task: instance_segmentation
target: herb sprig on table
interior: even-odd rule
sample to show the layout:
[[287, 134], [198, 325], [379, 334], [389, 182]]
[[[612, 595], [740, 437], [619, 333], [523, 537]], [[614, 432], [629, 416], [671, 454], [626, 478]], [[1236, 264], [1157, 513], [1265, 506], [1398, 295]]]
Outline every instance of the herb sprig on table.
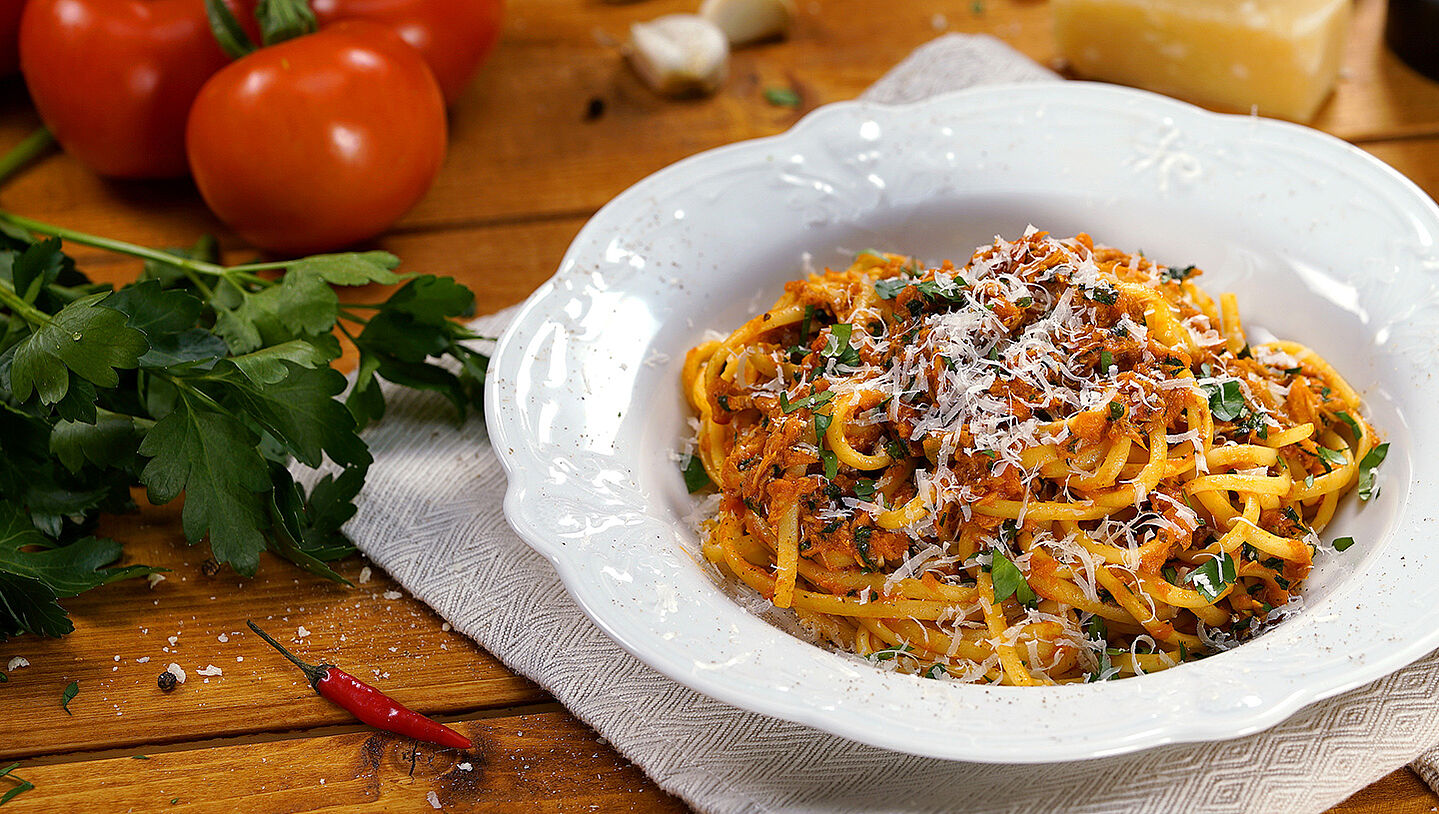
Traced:
[[[120, 542], [90, 536], [101, 514], [134, 510], [130, 488], [143, 486], [151, 503], [164, 504], [184, 494], [183, 533], [191, 544], [207, 539], [215, 559], [252, 576], [267, 549], [313, 573], [344, 582], [327, 564], [355, 550], [339, 527], [355, 513], [354, 502], [372, 458], [358, 431], [386, 411], [378, 380], [441, 393], [463, 414], [479, 406], [488, 357], [465, 344], [479, 338], [453, 320], [473, 314], [473, 293], [449, 277], [397, 273], [398, 258], [383, 251], [322, 255], [292, 261], [223, 266], [209, 238], [188, 250], [163, 251], [100, 238], [0, 212], [0, 639], [26, 631], [56, 637], [74, 630], [59, 600], [114, 581], [153, 573], [148, 566], [109, 567], [121, 556]], [[141, 258], [146, 262], [138, 279], [117, 289], [90, 281], [62, 251], [61, 239]], [[332, 287], [370, 284], [402, 284], [382, 303], [341, 303]], [[330, 365], [341, 353], [340, 334], [358, 349], [358, 381], [342, 400], [346, 379]], [[306, 492], [289, 474], [291, 462], [318, 469], [327, 459], [337, 467]]]

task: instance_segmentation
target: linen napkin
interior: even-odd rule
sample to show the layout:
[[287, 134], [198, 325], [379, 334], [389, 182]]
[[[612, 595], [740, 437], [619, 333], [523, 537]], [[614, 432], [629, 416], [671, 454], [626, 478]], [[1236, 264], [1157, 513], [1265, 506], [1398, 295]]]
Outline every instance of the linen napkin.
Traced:
[[[670, 681], [613, 644], [572, 602], [548, 563], [513, 534], [500, 511], [506, 480], [480, 420], [457, 426], [449, 403], [422, 392], [389, 390], [389, 414], [366, 435], [375, 457], [358, 511], [346, 530], [368, 557], [512, 669], [536, 681], [665, 789], [703, 812], [1054, 812], [1319, 812], [1410, 761], [1431, 786], [1439, 776], [1439, 740], [1439, 655], [1434, 654], [1380, 681], [1307, 708], [1270, 730], [1234, 741], [1162, 747], [1130, 755], [1072, 763], [1021, 766], [956, 763], [889, 752], [725, 705]], [[863, 96], [874, 101], [906, 101], [988, 80], [1058, 79], [994, 38], [948, 35], [920, 48]], [[494, 336], [508, 323], [512, 310], [479, 319], [475, 330]]]

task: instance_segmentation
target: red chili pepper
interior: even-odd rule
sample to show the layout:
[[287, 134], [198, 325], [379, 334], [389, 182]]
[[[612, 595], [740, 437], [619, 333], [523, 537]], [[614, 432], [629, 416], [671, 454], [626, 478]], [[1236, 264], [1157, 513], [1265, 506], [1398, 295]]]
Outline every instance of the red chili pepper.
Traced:
[[311, 665], [299, 659], [252, 621], [247, 620], [248, 626], [256, 633], [302, 670], [316, 692], [349, 711], [362, 721], [376, 728], [444, 746], [465, 749], [472, 748], [472, 741], [458, 732], [409, 709], [378, 690], [331, 664]]

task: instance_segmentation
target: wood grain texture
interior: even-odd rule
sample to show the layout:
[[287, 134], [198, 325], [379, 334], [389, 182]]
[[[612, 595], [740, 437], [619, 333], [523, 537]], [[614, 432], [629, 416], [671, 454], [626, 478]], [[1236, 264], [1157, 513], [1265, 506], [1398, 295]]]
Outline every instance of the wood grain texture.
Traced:
[[[547, 700], [545, 694], [528, 680], [515, 676], [463, 635], [441, 630], [442, 621], [426, 606], [405, 594], [380, 570], [354, 589], [309, 576], [266, 554], [257, 578], [242, 580], [227, 569], [211, 577], [201, 571], [208, 551], [184, 546], [177, 503], [133, 516], [107, 519], [98, 531], [126, 542], [125, 563], [142, 562], [171, 569], [152, 589], [144, 579], [118, 583], [67, 601], [77, 631], [62, 639], [17, 638], [0, 644], [0, 666], [20, 655], [31, 665], [8, 672], [0, 696], [15, 713], [0, 718], [0, 760], [76, 751], [127, 748], [252, 733], [354, 723], [352, 716], [313, 693], [302, 674], [245, 627], [250, 617], [309, 662], [333, 662], [423, 713], [447, 714]], [[168, 694], [158, 690], [157, 677], [173, 661], [186, 670], [187, 681]], [[357, 556], [340, 564], [339, 572], [357, 584], [363, 564]], [[60, 689], [77, 680], [80, 690], [65, 713], [60, 707]], [[213, 665], [224, 675], [207, 677], [197, 671]]]
[[586, 811], [603, 812], [684, 812], [686, 807], [656, 789], [635, 767], [619, 757], [589, 730], [564, 713], [550, 712], [454, 723], [478, 745], [470, 751], [439, 749], [382, 733], [367, 732], [294, 738], [163, 752], [138, 752], [149, 759], [122, 757], [28, 766], [15, 772], [37, 786], [5, 807], [6, 814], [29, 812], [165, 811], [276, 814], [304, 811], [432, 812], [441, 810], [489, 813]]
[[[684, 810], [563, 710], [518, 716], [513, 708], [549, 702], [542, 690], [514, 675], [464, 637], [444, 631], [436, 614], [409, 597], [385, 598], [395, 585], [379, 572], [357, 589], [331, 585], [267, 558], [255, 580], [201, 574], [203, 550], [184, 547], [174, 506], [107, 521], [101, 531], [126, 542], [126, 562], [145, 562], [173, 569], [153, 590], [142, 581], [114, 585], [69, 601], [78, 631], [62, 641], [21, 638], [0, 644], [0, 666], [17, 654], [32, 661], [0, 686], [9, 713], [0, 723], [0, 757], [25, 760], [18, 773], [39, 786], [10, 805], [14, 811], [158, 810], [241, 811], [371, 810], [430, 811], [429, 790], [448, 808], [483, 811], [673, 811]], [[451, 151], [434, 189], [379, 245], [402, 256], [405, 270], [453, 275], [474, 288], [481, 314], [518, 302], [554, 271], [567, 244], [591, 213], [630, 184], [677, 159], [720, 144], [781, 132], [819, 104], [852, 98], [918, 45], [946, 31], [991, 32], [1040, 62], [1056, 66], [1046, 3], [1037, 0], [905, 0], [876, 15], [874, 0], [803, 0], [793, 39], [736, 52], [730, 82], [716, 98], [682, 103], [662, 101], [643, 89], [621, 62], [616, 45], [631, 22], [695, 7], [694, 0], [606, 3], [599, 0], [510, 0], [506, 31], [499, 51], [451, 114]], [[1384, 0], [1358, 0], [1344, 76], [1314, 125], [1355, 142], [1439, 194], [1439, 86], [1404, 67], [1381, 44]], [[190, 182], [118, 183], [100, 180], [63, 155], [52, 155], [0, 191], [0, 208], [143, 244], [181, 246], [210, 231], [236, 260], [254, 256], [204, 209]], [[481, 744], [468, 773], [457, 769], [460, 757], [357, 728], [343, 712], [314, 696], [296, 671], [244, 629], [244, 618], [255, 617], [311, 660], [333, 660], [421, 711], [454, 719]], [[1350, 814], [1435, 810], [1439, 800], [1409, 771], [1400, 769], [1333, 810]], [[0, 82], [0, 150], [38, 125], [18, 81]], [[128, 280], [137, 264], [77, 247], [80, 262], [99, 279]], [[190, 679], [170, 696], [158, 692], [154, 678], [171, 660], [182, 664]], [[762, 91], [780, 85], [800, 92], [800, 110], [769, 106]], [[81, 683], [69, 717], [59, 708], [61, 689], [72, 679]], [[206, 683], [196, 669], [212, 664], [224, 671]], [[357, 557], [339, 567], [355, 580], [362, 564]], [[344, 291], [348, 301], [383, 295], [374, 291]], [[598, 118], [585, 115], [595, 98], [604, 109]]]

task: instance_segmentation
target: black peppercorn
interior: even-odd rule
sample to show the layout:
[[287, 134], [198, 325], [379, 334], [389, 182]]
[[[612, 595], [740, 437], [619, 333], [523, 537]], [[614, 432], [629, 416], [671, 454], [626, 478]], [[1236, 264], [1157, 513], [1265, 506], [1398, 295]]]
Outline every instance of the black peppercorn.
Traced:
[[167, 693], [173, 690], [178, 685], [177, 677], [171, 672], [167, 670], [158, 676], [157, 684], [160, 690]]

